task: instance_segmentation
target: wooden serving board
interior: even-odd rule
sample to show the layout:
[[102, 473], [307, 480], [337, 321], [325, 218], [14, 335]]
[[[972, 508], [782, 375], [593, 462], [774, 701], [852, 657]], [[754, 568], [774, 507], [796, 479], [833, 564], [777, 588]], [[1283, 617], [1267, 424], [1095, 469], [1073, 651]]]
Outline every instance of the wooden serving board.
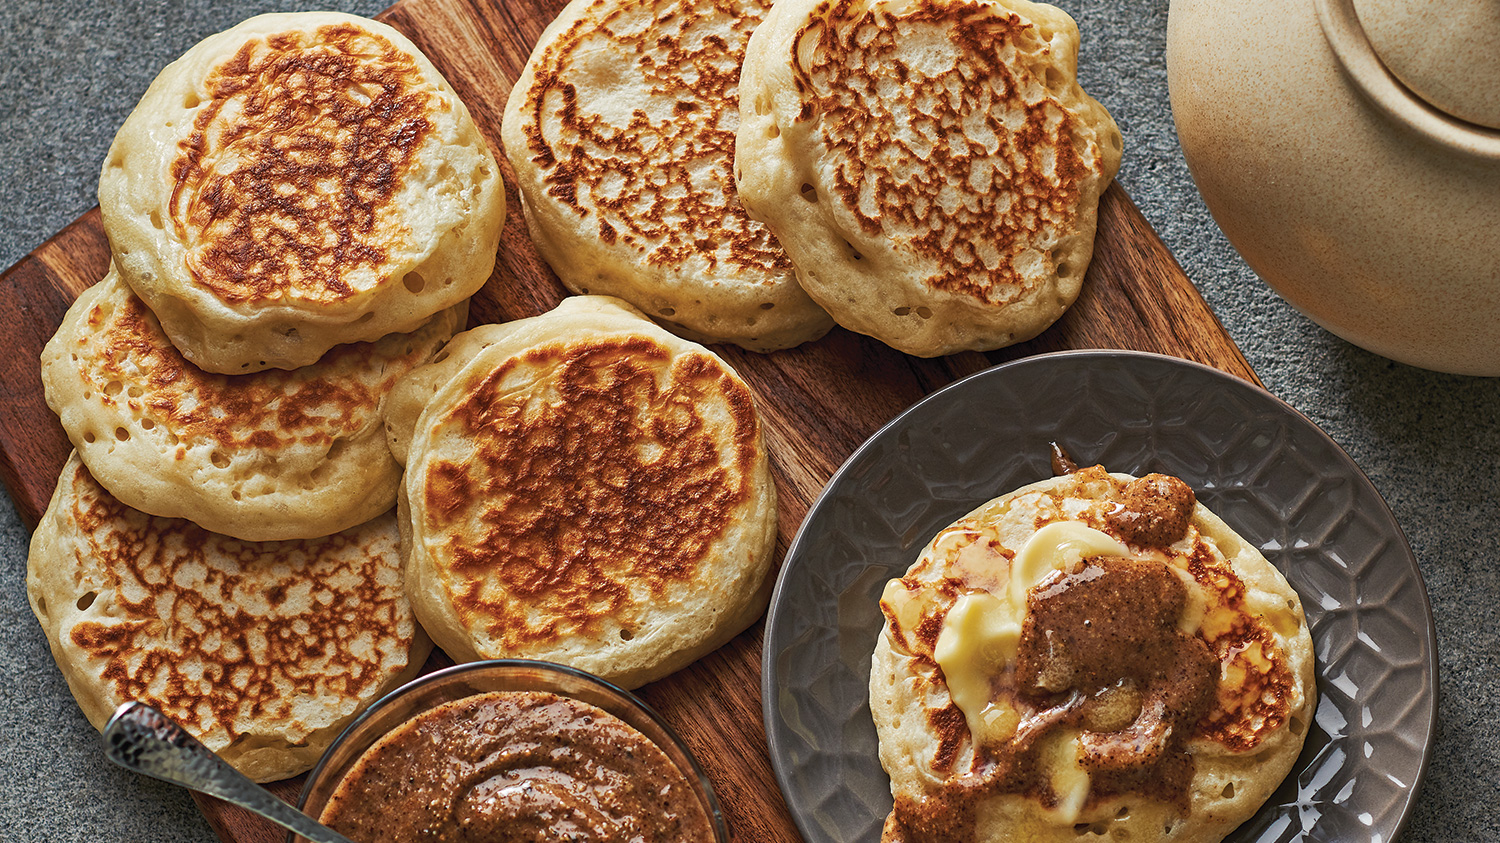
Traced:
[[[1095, 254], [1080, 299], [1061, 321], [1029, 343], [987, 354], [967, 353], [933, 360], [910, 357], [843, 329], [796, 349], [762, 355], [727, 346], [715, 348], [747, 379], [759, 398], [779, 494], [778, 565], [806, 512], [832, 474], [861, 442], [918, 399], [957, 378], [1017, 357], [1067, 349], [1114, 348], [1158, 352], [1201, 362], [1258, 383], [1250, 367], [1172, 256], [1119, 186], [1112, 185], [1101, 203]], [[472, 306], [472, 323], [505, 321], [548, 311], [567, 294], [531, 246], [500, 142], [500, 125], [507, 95], [542, 30], [562, 7], [565, 0], [403, 0], [380, 17], [412, 38], [456, 87], [495, 150], [507, 180], [509, 211], [495, 272]], [[7, 351], [0, 380], [0, 475], [24, 522], [34, 528], [49, 499], [71, 446], [43, 399], [37, 358], [73, 298], [104, 275], [110, 257], [96, 207], [0, 276], [0, 336]], [[774, 779], [763, 728], [760, 687], [763, 623], [758, 623], [724, 647], [677, 674], [638, 691], [679, 732], [708, 771], [736, 840], [768, 843], [800, 840]], [[229, 843], [278, 843], [286, 838], [276, 827], [242, 811], [204, 797], [199, 804], [221, 838]], [[285, 799], [296, 801], [301, 777], [272, 786]]]

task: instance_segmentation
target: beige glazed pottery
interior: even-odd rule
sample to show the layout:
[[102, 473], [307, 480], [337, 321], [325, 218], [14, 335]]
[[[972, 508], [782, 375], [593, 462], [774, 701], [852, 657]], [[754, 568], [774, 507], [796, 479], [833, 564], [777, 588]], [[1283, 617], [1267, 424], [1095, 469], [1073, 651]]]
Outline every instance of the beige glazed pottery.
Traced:
[[1213, 217], [1252, 269], [1288, 301], [1328, 330], [1370, 351], [1422, 368], [1471, 375], [1500, 376], [1500, 0], [1171, 0], [1167, 37], [1167, 65], [1172, 108], [1186, 161]]

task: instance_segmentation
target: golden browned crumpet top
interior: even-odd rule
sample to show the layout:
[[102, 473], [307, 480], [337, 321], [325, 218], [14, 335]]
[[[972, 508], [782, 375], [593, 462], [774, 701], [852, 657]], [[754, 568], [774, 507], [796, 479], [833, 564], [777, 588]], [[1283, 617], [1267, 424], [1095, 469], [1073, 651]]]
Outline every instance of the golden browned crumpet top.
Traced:
[[258, 781], [280, 780], [311, 769], [325, 748], [362, 709], [415, 674], [431, 649], [404, 596], [399, 563], [399, 532], [392, 512], [346, 532], [313, 541], [249, 543], [206, 532], [187, 521], [147, 516], [120, 503], [94, 481], [75, 453], [63, 470], [55, 494], [32, 539], [27, 572], [27, 595], [72, 692], [89, 721], [100, 729], [119, 704], [136, 699], [156, 707], [245, 774]]
[[376, 341], [337, 346], [316, 362], [292, 371], [270, 370], [241, 375], [208, 374], [181, 356], [150, 311], [113, 272], [79, 296], [44, 349], [41, 361], [46, 400], [95, 478], [126, 505], [154, 515], [188, 519], [211, 531], [253, 541], [316, 538], [354, 527], [394, 507], [401, 470], [386, 446], [380, 406], [397, 379], [432, 357], [463, 324], [468, 306], [462, 302], [429, 319], [411, 334], [391, 334]]
[[886, 621], [873, 654], [870, 692], [882, 763], [891, 776], [895, 807], [882, 838], [888, 843], [1115, 840], [1209, 843], [1220, 840], [1256, 812], [1292, 768], [1312, 723], [1316, 695], [1312, 642], [1297, 594], [1261, 554], [1200, 503], [1184, 482], [1158, 474], [1135, 479], [1095, 466], [1026, 486], [982, 505], [935, 536], [904, 576], [888, 583], [880, 603]]
[[[392, 430], [411, 430], [403, 494], [408, 586], [419, 618], [439, 646], [456, 659], [527, 657], [562, 662], [600, 675], [628, 689], [664, 676], [718, 647], [757, 618], [766, 606], [776, 531], [776, 498], [754, 399], [748, 387], [723, 361], [699, 345], [670, 334], [618, 298], [572, 296], [548, 314], [462, 334], [452, 343], [481, 349], [422, 402], [404, 400], [405, 382], [393, 392], [392, 410], [408, 413], [421, 406], [416, 423], [390, 420]], [[409, 376], [419, 393], [433, 389], [420, 368]], [[474, 341], [472, 334], [491, 331], [494, 341]]]
[[769, 0], [668, 0], [574, 0], [543, 33], [509, 98], [504, 121], [505, 149], [515, 172], [531, 234], [538, 250], [571, 291], [620, 296], [678, 333], [703, 342], [728, 341], [758, 351], [789, 347], [823, 335], [833, 322], [798, 286], [789, 258], [765, 226], [747, 217], [736, 195], [733, 168], [741, 61], [750, 35], [770, 7]]
[[120, 275], [155, 312], [182, 354], [207, 371], [233, 373], [308, 365], [337, 343], [376, 339], [392, 331], [410, 331], [428, 317], [465, 299], [486, 281], [493, 267], [505, 205], [499, 169], [465, 106], [430, 62], [402, 35], [384, 24], [348, 15], [320, 12], [258, 16], [204, 40], [162, 71], [118, 132], [102, 168], [99, 190], [104, 225]]
[[1092, 253], [1098, 199], [1119, 166], [1122, 138], [1110, 115], [1075, 81], [1079, 33], [1072, 19], [1055, 7], [1018, 0], [781, 0], [751, 39], [744, 64], [736, 165], [741, 198], [753, 218], [765, 220], [795, 262], [803, 288], [842, 325], [921, 357], [991, 349], [1028, 339], [1055, 321], [1076, 298]]

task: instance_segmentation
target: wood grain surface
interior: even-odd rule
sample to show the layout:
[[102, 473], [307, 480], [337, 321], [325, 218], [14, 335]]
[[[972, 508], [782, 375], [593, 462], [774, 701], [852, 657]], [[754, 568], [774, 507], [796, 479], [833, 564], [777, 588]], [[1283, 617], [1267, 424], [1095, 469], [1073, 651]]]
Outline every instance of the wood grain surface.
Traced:
[[[967, 353], [934, 360], [905, 356], [873, 340], [838, 329], [817, 342], [769, 355], [715, 347], [747, 379], [759, 398], [779, 494], [778, 564], [812, 502], [836, 469], [858, 445], [906, 407], [954, 379], [1017, 357], [1070, 349], [1115, 348], [1158, 352], [1201, 362], [1257, 383], [1254, 373], [1181, 269], [1121, 188], [1115, 184], [1102, 197], [1095, 254], [1077, 304], [1056, 324], [1031, 342], [987, 354]], [[542, 30], [564, 4], [559, 0], [405, 0], [381, 15], [427, 53], [465, 100], [503, 165], [510, 209], [494, 275], [473, 302], [471, 323], [504, 321], [548, 311], [567, 293], [531, 247], [499, 140], [505, 97]], [[109, 261], [108, 246], [95, 208], [0, 276], [0, 339], [9, 350], [0, 379], [0, 475], [25, 523], [34, 527], [51, 494], [71, 446], [44, 401], [37, 358], [76, 294], [102, 277]], [[677, 730], [702, 762], [719, 796], [735, 840], [771, 843], [800, 839], [775, 783], [762, 724], [760, 689], [762, 624], [758, 623], [723, 648], [673, 676], [638, 691]], [[211, 799], [198, 803], [220, 837], [230, 843], [272, 843], [286, 838], [275, 826]], [[301, 777], [272, 786], [285, 799], [296, 801]], [[440, 653], [430, 667], [447, 664]]]

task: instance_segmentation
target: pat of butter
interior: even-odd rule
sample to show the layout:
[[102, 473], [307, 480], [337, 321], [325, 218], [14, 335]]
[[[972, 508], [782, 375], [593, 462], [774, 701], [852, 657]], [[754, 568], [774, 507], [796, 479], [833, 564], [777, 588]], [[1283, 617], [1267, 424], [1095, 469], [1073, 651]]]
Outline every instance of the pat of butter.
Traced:
[[1076, 733], [1062, 735], [1052, 746], [1050, 753], [1051, 787], [1058, 800], [1051, 811], [1059, 824], [1072, 824], [1077, 822], [1085, 805], [1091, 786], [1091, 776], [1080, 764], [1082, 754], [1080, 736]]
[[1045, 525], [1030, 537], [1012, 562], [1010, 592], [1010, 600], [1024, 612], [1026, 591], [1055, 570], [1065, 570], [1082, 559], [1100, 555], [1129, 556], [1131, 551], [1122, 543], [1101, 531], [1077, 522], [1061, 521]]
[[903, 631], [915, 630], [922, 618], [923, 613], [930, 601], [920, 599], [899, 579], [890, 579], [883, 590], [881, 602], [890, 612], [895, 621]]
[[961, 595], [945, 617], [943, 628], [934, 647], [934, 657], [943, 672], [952, 700], [964, 714], [975, 744], [1008, 739], [1015, 731], [1019, 716], [1007, 701], [993, 699], [991, 682], [1005, 664], [1015, 659], [1022, 625], [1006, 602], [986, 592], [975, 592]]
[[1076, 522], [1057, 522], [1044, 526], [1029, 539], [1012, 562], [1007, 593], [1001, 597], [981, 590], [961, 595], [948, 612], [934, 648], [934, 658], [943, 672], [952, 700], [964, 714], [975, 744], [1006, 740], [1014, 734], [1020, 716], [1007, 700], [993, 700], [992, 683], [1005, 667], [1016, 659], [1022, 625], [1026, 614], [1026, 592], [1054, 570], [1065, 570], [1084, 558], [1100, 555], [1129, 555], [1128, 547], [1104, 533]]

